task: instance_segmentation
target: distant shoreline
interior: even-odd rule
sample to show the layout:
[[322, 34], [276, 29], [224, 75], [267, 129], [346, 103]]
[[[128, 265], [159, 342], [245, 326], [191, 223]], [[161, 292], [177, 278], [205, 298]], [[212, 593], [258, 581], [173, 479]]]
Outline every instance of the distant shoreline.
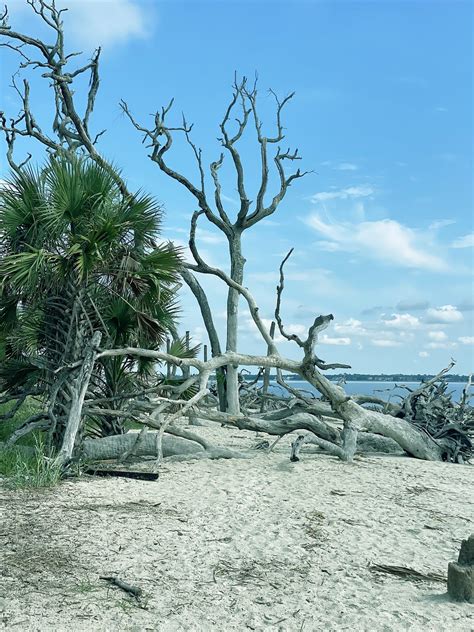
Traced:
[[[419, 382], [426, 381], [433, 378], [434, 374], [333, 374], [325, 376], [332, 381], [337, 381], [344, 379], [348, 382], [398, 382]], [[465, 375], [452, 374], [443, 376], [443, 380], [447, 382], [467, 382], [469, 376]], [[301, 381], [301, 376], [294, 374], [284, 375], [284, 379], [288, 381]], [[248, 381], [256, 378], [256, 374], [246, 374], [245, 377]], [[273, 381], [277, 378], [273, 375], [269, 378]]]

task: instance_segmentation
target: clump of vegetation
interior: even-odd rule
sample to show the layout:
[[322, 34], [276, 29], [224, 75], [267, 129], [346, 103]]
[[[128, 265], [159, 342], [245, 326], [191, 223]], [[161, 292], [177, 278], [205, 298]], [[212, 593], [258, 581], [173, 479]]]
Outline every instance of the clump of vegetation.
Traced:
[[[0, 193], [0, 401], [13, 406], [0, 420], [9, 421], [29, 399], [39, 402], [39, 408], [15, 432], [14, 441], [30, 432], [48, 431], [47, 446], [57, 448], [61, 445], [71, 406], [71, 387], [77, 376], [74, 370], [97, 331], [101, 333], [103, 347], [138, 346], [156, 350], [162, 345], [177, 316], [176, 289], [181, 265], [180, 252], [169, 243], [160, 243], [161, 209], [154, 199], [141, 193], [123, 195], [113, 173], [84, 158], [55, 156], [40, 170], [28, 167], [14, 173]], [[112, 357], [95, 364], [89, 387], [86, 431], [97, 436], [123, 433], [127, 417], [114, 414], [122, 405], [122, 394], [144, 390], [157, 382], [153, 361], [145, 359], [138, 361], [125, 357]]]
[[30, 489], [49, 488], [57, 485], [61, 477], [61, 468], [55, 460], [47, 456], [44, 443], [41, 439], [37, 439], [34, 448], [26, 446], [8, 446], [0, 449], [0, 475], [6, 478], [5, 485], [11, 489]]

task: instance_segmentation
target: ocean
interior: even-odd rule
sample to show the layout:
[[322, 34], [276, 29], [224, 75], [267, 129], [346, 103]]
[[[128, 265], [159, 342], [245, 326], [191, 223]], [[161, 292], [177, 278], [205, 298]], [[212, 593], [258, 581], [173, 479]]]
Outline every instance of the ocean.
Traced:
[[[349, 381], [344, 385], [344, 389], [348, 395], [360, 394], [361, 395], [374, 395], [384, 400], [396, 402], [400, 401], [400, 396], [404, 396], [407, 392], [404, 388], [400, 388], [393, 382], [368, 381]], [[453, 401], [459, 401], [465, 384], [460, 382], [449, 382], [447, 392], [452, 393]], [[288, 384], [294, 388], [305, 390], [313, 394], [318, 394], [317, 390], [305, 381], [289, 380]], [[413, 390], [420, 386], [420, 382], [407, 382], [403, 384]], [[272, 381], [271, 386], [271, 391], [282, 392], [281, 387]]]

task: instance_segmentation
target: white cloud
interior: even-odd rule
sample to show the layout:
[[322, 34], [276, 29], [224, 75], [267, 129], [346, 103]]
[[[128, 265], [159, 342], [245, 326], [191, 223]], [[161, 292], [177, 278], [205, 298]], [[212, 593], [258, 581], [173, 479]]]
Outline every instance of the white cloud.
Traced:
[[452, 348], [457, 346], [457, 343], [443, 342], [431, 342], [426, 345], [427, 348], [432, 349], [447, 349]]
[[319, 250], [321, 250], [327, 252], [335, 252], [340, 251], [342, 250], [341, 246], [337, 243], [335, 242], [327, 241], [321, 240], [323, 241], [317, 241], [316, 244]]
[[390, 327], [401, 329], [418, 327], [420, 323], [420, 319], [408, 313], [401, 314], [397, 314], [392, 314], [392, 319], [383, 320], [384, 324]]
[[324, 334], [317, 340], [321, 344], [339, 346], [346, 346], [351, 344], [351, 339], [348, 337], [331, 337]]
[[338, 334], [359, 335], [367, 335], [367, 330], [363, 327], [362, 322], [356, 319], [351, 318], [339, 324], [335, 324], [334, 329]]
[[425, 321], [428, 323], [452, 323], [459, 322], [464, 319], [462, 313], [453, 306], [448, 304], [437, 308], [429, 308], [427, 311], [427, 315]]
[[[263, 341], [263, 338], [252, 318], [247, 317], [239, 323], [239, 331], [246, 333], [250, 333], [257, 340]], [[307, 329], [304, 325], [295, 323], [289, 323], [288, 325], [284, 325], [284, 329], [287, 334], [295, 334], [304, 338], [307, 333]], [[276, 344], [286, 341], [286, 339], [282, 336], [276, 327], [274, 338]], [[269, 333], [272, 321], [271, 319], [261, 318], [261, 321]]]
[[451, 247], [454, 248], [458, 249], [474, 247], [474, 233], [471, 233], [459, 238], [452, 242]]
[[399, 342], [394, 340], [382, 339], [375, 339], [371, 341], [374, 346], [387, 348], [400, 346], [402, 344]]
[[430, 354], [428, 352], [424, 351], [420, 351], [418, 355], [423, 358], [429, 357]]
[[68, 11], [64, 18], [67, 30], [79, 43], [88, 47], [104, 46], [106, 48], [137, 38], [142, 39], [150, 35], [154, 19], [153, 4], [146, 2], [139, 2], [135, 0], [69, 0], [67, 3]]
[[473, 345], [474, 343], [474, 336], [462, 336], [458, 338], [458, 339], [461, 344], [468, 345]]
[[[61, 7], [66, 5], [68, 10], [63, 15], [66, 33], [80, 46], [88, 48], [94, 48], [101, 46], [108, 48], [135, 38], [143, 39], [151, 34], [156, 17], [153, 7], [155, 3], [136, 0], [70, 0], [59, 3]], [[8, 0], [8, 6], [12, 24], [31, 17], [35, 17], [33, 11], [24, 0]]]
[[311, 201], [315, 202], [319, 202], [337, 199], [341, 199], [345, 200], [371, 196], [374, 192], [374, 188], [368, 185], [361, 185], [357, 186], [353, 186], [342, 189], [324, 192], [318, 192], [311, 197]]
[[196, 233], [197, 242], [198, 241], [209, 244], [215, 244], [224, 243], [227, 241], [224, 235], [215, 233], [201, 228], [197, 228]]
[[325, 222], [319, 215], [315, 214], [306, 219], [306, 223], [323, 236], [326, 244], [333, 244], [332, 248], [351, 252], [355, 252], [396, 266], [440, 271], [448, 269], [446, 264], [439, 256], [430, 253], [423, 243], [424, 237], [416, 231], [395, 221], [389, 219], [356, 223], [346, 222]]
[[439, 342], [447, 340], [447, 336], [445, 332], [441, 331], [429, 331], [428, 336], [431, 340]]

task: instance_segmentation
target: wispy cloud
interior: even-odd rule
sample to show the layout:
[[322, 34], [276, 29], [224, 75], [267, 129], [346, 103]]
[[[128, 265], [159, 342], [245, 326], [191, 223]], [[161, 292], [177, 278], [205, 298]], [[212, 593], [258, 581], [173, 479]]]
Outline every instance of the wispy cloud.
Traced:
[[322, 166], [331, 168], [335, 170], [342, 171], [357, 171], [359, 167], [355, 163], [344, 161], [337, 162], [330, 160], [321, 163]]
[[201, 228], [197, 228], [196, 233], [197, 240], [204, 243], [209, 244], [218, 244], [226, 242], [226, 238], [221, 234], [212, 232]]
[[429, 226], [429, 230], [435, 230], [435, 231], [448, 226], [456, 223], [456, 221], [452, 219], [442, 219], [440, 220], [436, 220], [432, 222]]
[[304, 221], [322, 236], [324, 248], [328, 250], [328, 243], [334, 249], [357, 253], [363, 256], [368, 256], [395, 266], [438, 271], [443, 271], [449, 268], [439, 256], [431, 254], [423, 243], [423, 235], [416, 231], [394, 220], [389, 219], [356, 223], [346, 222], [325, 222], [319, 215], [314, 214]]
[[[244, 318], [239, 324], [239, 331], [242, 333], [247, 333], [257, 340], [262, 341], [263, 339], [261, 334], [252, 318]], [[285, 332], [289, 334], [295, 334], [304, 337], [307, 333], [307, 329], [304, 325], [296, 323], [290, 323], [285, 326]], [[274, 340], [276, 344], [286, 341], [286, 340], [277, 329], [274, 336]], [[272, 321], [269, 319], [261, 318], [263, 324], [269, 333]]]
[[457, 239], [451, 243], [451, 247], [454, 248], [458, 249], [474, 247], [474, 233], [470, 233], [470, 234], [465, 235]]
[[442, 342], [434, 341], [436, 342], [431, 342], [426, 345], [427, 348], [432, 349], [448, 349], [453, 348], [457, 346], [457, 343], [451, 342]]
[[339, 163], [333, 167], [337, 170], [342, 171], [354, 171], [358, 170], [358, 166], [356, 164], [348, 162], [341, 162], [343, 163]]
[[323, 334], [318, 341], [320, 344], [336, 346], [347, 346], [351, 344], [351, 339], [348, 337], [331, 337], [325, 334]]
[[396, 308], [399, 312], [404, 312], [424, 310], [429, 307], [429, 302], [422, 300], [402, 300], [397, 303]]
[[401, 344], [399, 341], [387, 339], [373, 339], [371, 342], [373, 346], [380, 347], [389, 348], [401, 346]]
[[474, 345], [474, 336], [462, 336], [458, 338], [458, 339], [461, 344], [468, 345]]
[[325, 191], [319, 192], [310, 197], [312, 202], [321, 202], [338, 199], [344, 200], [368, 197], [374, 194], [375, 190], [372, 186], [364, 184], [361, 185], [348, 187], [341, 189], [337, 189], [330, 191]]
[[441, 331], [432, 331], [428, 332], [428, 336], [431, 340], [435, 341], [440, 342], [447, 340], [447, 334], [443, 331], [439, 330]]
[[221, 199], [224, 201], [234, 205], [234, 206], [238, 206], [240, 203], [238, 200], [232, 197], [225, 195], [226, 194], [221, 194]]

